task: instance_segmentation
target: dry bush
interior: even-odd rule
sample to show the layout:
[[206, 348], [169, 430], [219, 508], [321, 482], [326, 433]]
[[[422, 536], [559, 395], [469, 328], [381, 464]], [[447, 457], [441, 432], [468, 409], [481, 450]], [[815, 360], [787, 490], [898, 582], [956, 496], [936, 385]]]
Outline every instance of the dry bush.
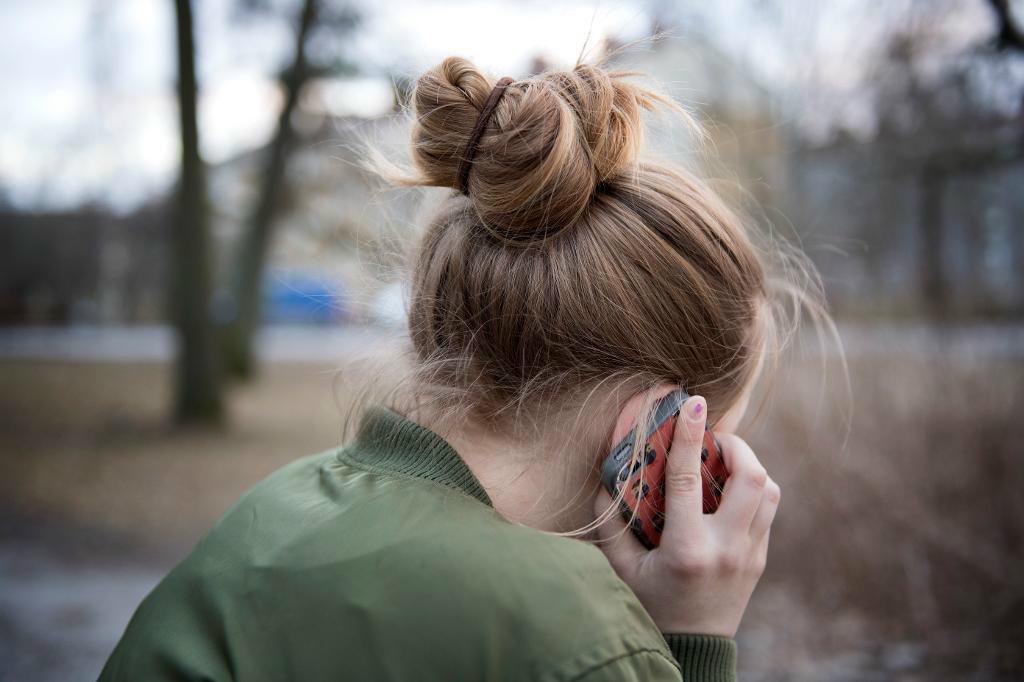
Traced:
[[[939, 343], [917, 348], [883, 342], [855, 351], [848, 357], [853, 391], [852, 427], [844, 449], [843, 400], [830, 397], [841, 391], [836, 358], [827, 360], [826, 400], [818, 403], [822, 364], [812, 357], [783, 367], [770, 404], [750, 439], [782, 487], [784, 500], [773, 534], [769, 571], [763, 581], [763, 601], [780, 592], [790, 600], [797, 597], [810, 614], [801, 646], [814, 648], [821, 661], [851, 645], [832, 630], [850, 618], [862, 624], [849, 638], [867, 638], [859, 668], [879, 670], [882, 679], [894, 679], [884, 669], [902, 679], [1018, 679], [1024, 672], [1024, 471], [1024, 364], [1019, 353], [1002, 356], [973, 352], [971, 346]], [[756, 596], [751, 611], [768, 611]], [[779, 630], [799, 624], [775, 622]]]

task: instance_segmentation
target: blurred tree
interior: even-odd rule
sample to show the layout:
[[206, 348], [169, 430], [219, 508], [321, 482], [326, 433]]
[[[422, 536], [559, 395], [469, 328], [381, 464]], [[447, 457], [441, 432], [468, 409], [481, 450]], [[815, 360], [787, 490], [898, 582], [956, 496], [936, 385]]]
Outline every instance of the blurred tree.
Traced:
[[[267, 151], [259, 191], [238, 250], [234, 271], [233, 285], [234, 316], [225, 327], [222, 339], [223, 356], [228, 373], [240, 378], [250, 378], [255, 372], [253, 337], [260, 324], [262, 296], [262, 280], [272, 240], [275, 221], [284, 203], [287, 163], [295, 142], [296, 133], [292, 123], [303, 89], [312, 78], [327, 73], [351, 72], [354, 68], [333, 50], [317, 50], [314, 44], [315, 30], [318, 26], [328, 34], [331, 42], [338, 42], [339, 35], [351, 30], [358, 23], [358, 15], [349, 6], [325, 4], [323, 0], [303, 0], [296, 23], [293, 59], [278, 77], [286, 99], [279, 114], [276, 131]], [[266, 11], [270, 8], [264, 0], [243, 0], [242, 8], [251, 11]]]
[[[891, 170], [917, 176], [919, 203], [918, 224], [921, 252], [918, 261], [918, 279], [924, 311], [934, 319], [942, 320], [956, 313], [957, 299], [970, 300], [969, 307], [981, 310], [985, 305], [975, 297], [987, 297], [982, 275], [984, 255], [983, 221], [977, 220], [970, 234], [955, 236], [950, 231], [946, 200], [955, 180], [976, 177], [991, 178], [1003, 168], [1024, 160], [1024, 119], [1018, 114], [1016, 121], [993, 109], [997, 91], [1020, 101], [1020, 90], [1006, 72], [1014, 58], [1003, 53], [1024, 49], [1007, 0], [990, 0], [995, 14], [995, 33], [991, 39], [947, 55], [946, 38], [933, 21], [934, 3], [919, 0], [912, 4], [901, 27], [893, 33], [881, 54], [876, 76], [880, 135], [889, 139]], [[956, 252], [964, 263], [962, 273], [952, 274], [949, 254]], [[956, 288], [979, 294], [966, 294]]]
[[220, 365], [215, 333], [210, 317], [210, 267], [204, 170], [199, 150], [199, 138], [196, 113], [197, 87], [195, 68], [192, 9], [190, 0], [175, 0], [177, 27], [178, 85], [182, 151], [182, 166], [175, 228], [173, 232], [172, 271], [175, 287], [172, 299], [173, 317], [178, 328], [175, 416], [180, 423], [221, 422], [223, 415]]
[[1010, 0], [989, 0], [996, 15], [998, 30], [995, 41], [997, 49], [1011, 49], [1024, 50], [1024, 30], [1016, 23], [1011, 6]]

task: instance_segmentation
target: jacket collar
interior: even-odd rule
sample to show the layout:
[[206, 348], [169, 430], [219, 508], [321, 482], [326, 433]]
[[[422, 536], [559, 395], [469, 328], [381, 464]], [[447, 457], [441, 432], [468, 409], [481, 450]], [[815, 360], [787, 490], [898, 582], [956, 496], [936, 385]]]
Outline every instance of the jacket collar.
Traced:
[[491, 500], [478, 480], [452, 446], [439, 435], [382, 404], [372, 404], [366, 409], [351, 447], [345, 448], [345, 456], [372, 471], [418, 477], [459, 489], [489, 506], [493, 507]]

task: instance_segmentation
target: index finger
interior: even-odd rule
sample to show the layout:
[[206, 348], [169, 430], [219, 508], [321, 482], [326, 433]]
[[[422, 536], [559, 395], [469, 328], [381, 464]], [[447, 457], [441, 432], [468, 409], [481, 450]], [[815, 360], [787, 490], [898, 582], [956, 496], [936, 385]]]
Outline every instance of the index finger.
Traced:
[[692, 544], [699, 542], [705, 532], [703, 505], [701, 464], [700, 458], [707, 415], [706, 400], [701, 396], [691, 396], [682, 405], [676, 421], [672, 442], [666, 463], [665, 482], [665, 524], [661, 543]]
[[734, 434], [723, 433], [719, 435], [730, 476], [727, 480], [719, 508], [715, 514], [716, 522], [739, 531], [749, 531], [765, 491], [768, 476], [766, 470], [746, 441]]

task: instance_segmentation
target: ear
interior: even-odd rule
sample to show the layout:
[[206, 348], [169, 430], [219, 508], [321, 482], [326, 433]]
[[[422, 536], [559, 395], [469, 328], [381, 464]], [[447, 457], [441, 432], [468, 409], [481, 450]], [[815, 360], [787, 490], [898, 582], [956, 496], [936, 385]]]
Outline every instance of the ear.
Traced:
[[[643, 406], [646, 391], [641, 391], [630, 398], [623, 407], [617, 420], [612, 439], [612, 445], [617, 444], [634, 426], [640, 415], [640, 411]], [[668, 383], [659, 385], [654, 389], [652, 402], [658, 400], [679, 387]]]

